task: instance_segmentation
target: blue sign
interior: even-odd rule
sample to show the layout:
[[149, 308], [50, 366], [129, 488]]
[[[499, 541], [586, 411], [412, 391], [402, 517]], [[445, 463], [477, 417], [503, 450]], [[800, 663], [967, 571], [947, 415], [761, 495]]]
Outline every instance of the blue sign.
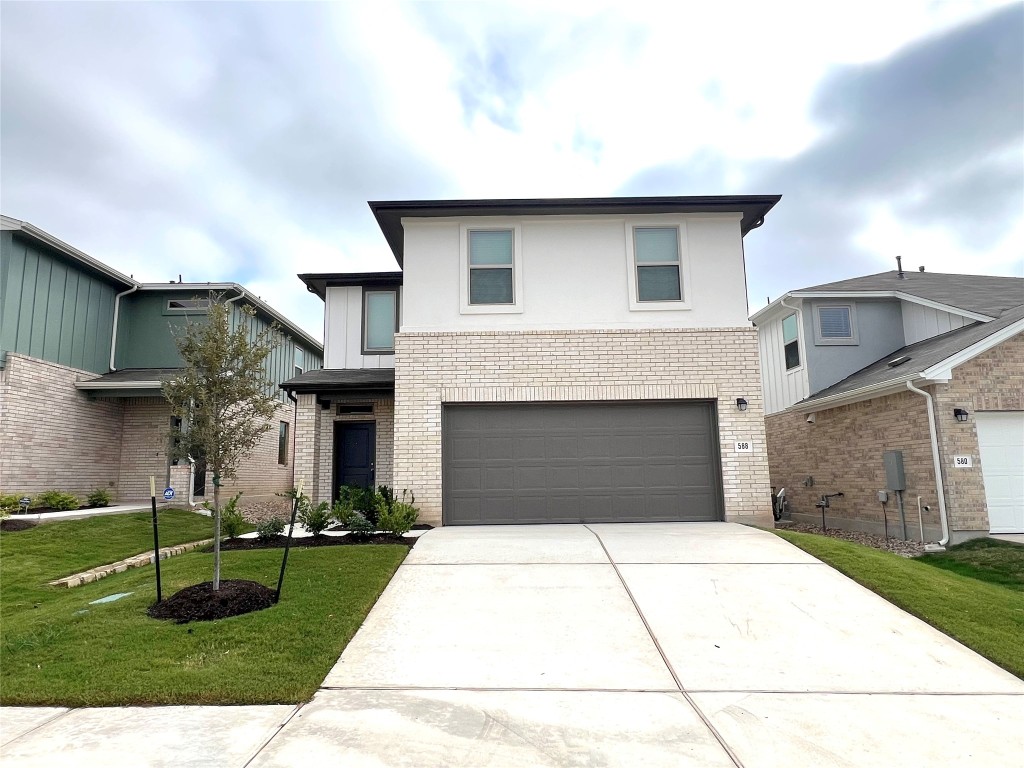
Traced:
[[163, 495], [164, 499], [169, 501], [175, 497], [175, 493], [173, 488], [169, 487], [164, 490]]

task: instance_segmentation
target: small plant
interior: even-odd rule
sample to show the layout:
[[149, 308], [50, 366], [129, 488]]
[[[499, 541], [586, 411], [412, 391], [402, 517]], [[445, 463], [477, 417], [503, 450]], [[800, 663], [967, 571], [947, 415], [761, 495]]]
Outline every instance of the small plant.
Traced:
[[332, 524], [332, 509], [326, 500], [314, 506], [306, 496], [300, 497], [297, 519], [313, 536], [318, 536]]
[[111, 492], [107, 489], [101, 488], [97, 488], [87, 496], [87, 505], [94, 507], [106, 507], [110, 505], [113, 497]]
[[372, 488], [363, 488], [356, 486], [344, 486], [340, 489], [339, 500], [344, 504], [350, 504], [353, 511], [360, 512], [370, 523], [376, 529], [378, 522], [378, 516], [384, 502], [378, 493]]
[[[401, 501], [396, 501], [389, 488], [390, 504], [386, 504], [384, 509], [379, 513], [378, 526], [381, 531], [392, 535], [401, 537], [410, 531], [418, 517], [418, 509], [414, 506], [415, 496], [408, 491], [403, 491]], [[388, 498], [388, 495], [382, 493], [383, 498]], [[410, 498], [407, 502], [407, 494]]]
[[77, 510], [81, 505], [80, 499], [73, 494], [64, 492], [57, 490], [50, 490], [38, 494], [30, 506], [33, 508], [49, 508], [61, 511]]
[[359, 511], [353, 511], [349, 519], [347, 526], [351, 536], [354, 540], [361, 541], [367, 540], [376, 530], [375, 526]]
[[238, 509], [239, 498], [243, 495], [240, 491], [224, 505], [221, 515], [221, 531], [230, 539], [234, 539], [244, 532], [245, 526], [245, 521], [241, 513]]
[[342, 496], [334, 503], [331, 509], [332, 518], [344, 527], [347, 527], [351, 516], [353, 512], [352, 500], [346, 496]]
[[21, 495], [17, 494], [0, 494], [0, 518], [5, 518], [11, 514], [19, 512], [21, 508], [20, 501]]
[[264, 541], [271, 540], [277, 536], [282, 535], [286, 526], [285, 521], [280, 518], [275, 516], [261, 523], [257, 527], [257, 538]]

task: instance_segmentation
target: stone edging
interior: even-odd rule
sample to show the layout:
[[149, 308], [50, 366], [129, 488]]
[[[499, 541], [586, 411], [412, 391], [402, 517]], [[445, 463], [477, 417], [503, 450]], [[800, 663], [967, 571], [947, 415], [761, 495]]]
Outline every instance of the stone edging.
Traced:
[[[138, 555], [49, 582], [53, 586], [71, 588], [96, 581], [114, 573], [120, 573], [132, 568], [142, 567], [153, 563], [155, 556], [151, 553], [143, 553]], [[160, 549], [160, 559], [164, 560], [212, 543], [214, 539], [207, 539]]]

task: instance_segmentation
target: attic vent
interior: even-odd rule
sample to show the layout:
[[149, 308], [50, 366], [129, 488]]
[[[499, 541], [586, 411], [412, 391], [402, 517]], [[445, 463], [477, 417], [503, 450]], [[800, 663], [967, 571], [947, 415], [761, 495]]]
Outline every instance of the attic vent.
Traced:
[[912, 357], [905, 355], [890, 360], [887, 364], [888, 367], [896, 367], [901, 365], [910, 360]]
[[356, 414], [373, 414], [373, 404], [359, 405], [353, 405], [339, 404], [337, 407], [337, 415]]

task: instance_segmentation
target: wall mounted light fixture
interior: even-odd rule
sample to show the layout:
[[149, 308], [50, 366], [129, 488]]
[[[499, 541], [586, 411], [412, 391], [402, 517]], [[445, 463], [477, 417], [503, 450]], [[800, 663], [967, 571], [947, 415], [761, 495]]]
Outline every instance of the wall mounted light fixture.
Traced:
[[969, 414], [967, 410], [962, 408], [954, 408], [953, 412], [955, 419], [959, 422], [967, 422]]
[[748, 401], [744, 398], [741, 397], [736, 399], [736, 404], [737, 408], [741, 411], [746, 411], [748, 407]]

